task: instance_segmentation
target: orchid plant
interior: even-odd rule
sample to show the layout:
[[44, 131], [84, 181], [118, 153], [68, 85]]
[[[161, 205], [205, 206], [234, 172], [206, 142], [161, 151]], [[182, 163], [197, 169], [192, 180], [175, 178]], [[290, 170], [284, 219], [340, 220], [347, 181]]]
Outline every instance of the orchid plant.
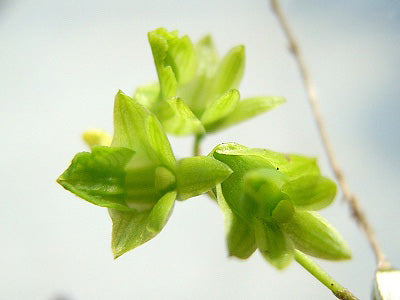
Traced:
[[[287, 267], [294, 259], [342, 299], [356, 299], [351, 294], [317, 266], [307, 255], [330, 260], [342, 260], [351, 258], [351, 252], [345, 241], [331, 224], [316, 212], [332, 203], [336, 193], [336, 183], [322, 175], [315, 158], [300, 155], [280, 153], [264, 149], [253, 149], [234, 143], [218, 144], [208, 156], [201, 156], [199, 149], [201, 139], [212, 132], [218, 131], [280, 106], [285, 98], [274, 96], [260, 96], [241, 99], [238, 89], [243, 73], [245, 62], [245, 46], [234, 47], [220, 59], [209, 35], [193, 44], [187, 35], [180, 37], [178, 32], [160, 28], [149, 32], [148, 36], [158, 77], [158, 82], [138, 87], [131, 97], [120, 91], [115, 95], [114, 114], [114, 135], [111, 137], [101, 130], [89, 130], [82, 135], [91, 151], [78, 153], [68, 168], [57, 180], [63, 187], [88, 202], [108, 209], [113, 224], [112, 235], [112, 251], [116, 258], [155, 237], [164, 227], [171, 215], [176, 201], [186, 200], [205, 193], [218, 203], [225, 219], [228, 254], [246, 260], [258, 249], [267, 262], [279, 269]], [[176, 160], [166, 133], [183, 136], [192, 134], [195, 138], [194, 156]]]

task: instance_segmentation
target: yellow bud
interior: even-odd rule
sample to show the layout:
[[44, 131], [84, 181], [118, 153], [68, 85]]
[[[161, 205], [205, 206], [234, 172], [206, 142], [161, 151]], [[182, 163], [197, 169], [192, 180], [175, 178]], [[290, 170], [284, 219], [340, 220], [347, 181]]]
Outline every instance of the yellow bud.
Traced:
[[87, 129], [82, 135], [82, 137], [85, 143], [91, 148], [95, 146], [110, 146], [112, 140], [111, 136], [104, 131], [100, 129]]

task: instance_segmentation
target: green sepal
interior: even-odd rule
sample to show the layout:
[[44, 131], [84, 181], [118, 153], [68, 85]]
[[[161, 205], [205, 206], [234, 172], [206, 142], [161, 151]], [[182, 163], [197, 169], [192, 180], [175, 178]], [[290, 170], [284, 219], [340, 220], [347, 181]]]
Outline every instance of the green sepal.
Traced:
[[139, 86], [135, 91], [133, 98], [137, 101], [142, 105], [151, 110], [153, 106], [157, 101], [159, 99], [160, 87], [158, 83], [155, 83], [146, 85], [142, 86]]
[[286, 232], [294, 242], [296, 248], [305, 253], [315, 257], [331, 260], [343, 260], [351, 258], [351, 251], [344, 240], [334, 227], [318, 214], [318, 213], [310, 211], [305, 211], [297, 210], [290, 221], [286, 223], [282, 223], [282, 226]]
[[214, 100], [215, 96], [212, 93], [212, 78], [215, 72], [215, 70], [218, 64], [218, 56], [210, 36], [206, 36], [197, 43], [195, 47], [196, 65], [196, 73], [194, 78], [186, 84], [180, 86], [178, 91], [179, 97], [181, 97], [196, 116], [199, 117], [203, 114], [205, 108], [210, 100]]
[[159, 74], [160, 88], [160, 98], [166, 100], [176, 96], [177, 94], [178, 87], [178, 83], [172, 68], [171, 66], [167, 66], [161, 68], [158, 73]]
[[323, 177], [319, 175], [306, 175], [297, 178], [284, 184], [282, 188], [282, 192], [288, 195], [293, 203], [298, 207], [309, 210], [318, 210], [326, 207], [331, 204], [335, 197], [336, 193], [336, 186], [334, 182], [327, 178]]
[[255, 251], [257, 247], [255, 239], [255, 234], [253, 228], [239, 216], [233, 212], [225, 200], [220, 183], [216, 188], [217, 199], [219, 207], [220, 207], [224, 217], [225, 229], [227, 245], [229, 256], [234, 256], [241, 259], [246, 259], [250, 257]]
[[292, 179], [307, 175], [320, 175], [320, 170], [317, 163], [317, 159], [313, 157], [304, 156], [295, 154], [285, 154], [286, 161], [287, 162], [276, 166], [280, 169], [278, 170]]
[[142, 125], [147, 123], [147, 120], [151, 113], [143, 106], [136, 101], [119, 90], [115, 97], [114, 108], [114, 134], [112, 144], [113, 147], [124, 147], [132, 149], [136, 151], [137, 156], [141, 156], [146, 155], [148, 146], [146, 128]]
[[[287, 196], [281, 192], [281, 187], [286, 181], [286, 176], [272, 168], [262, 168], [258, 169], [254, 169], [246, 172], [243, 179], [244, 191], [247, 197], [245, 201], [250, 205], [250, 202], [254, 203], [251, 208], [253, 214], [259, 218], [271, 218], [272, 212], [280, 201], [286, 198]], [[248, 210], [249, 214], [252, 213]]]
[[68, 168], [57, 180], [58, 183], [68, 190], [87, 201], [93, 204], [104, 207], [113, 208], [119, 210], [130, 210], [125, 201], [126, 196], [125, 179], [125, 167], [134, 154], [133, 150], [125, 148], [113, 148], [102, 146], [94, 146], [91, 153], [85, 152], [78, 153], [73, 159], [71, 164]]
[[273, 221], [263, 221], [259, 220], [254, 223], [255, 227], [255, 233], [257, 245], [258, 249], [266, 260], [278, 269], [282, 269], [288, 266], [292, 261], [294, 257], [294, 247], [292, 242], [285, 234], [277, 223]]
[[205, 130], [199, 119], [195, 116], [188, 106], [179, 98], [172, 98], [168, 100], [160, 102], [155, 106], [154, 111], [166, 131], [173, 134], [177, 135], [198, 134], [203, 134]]
[[176, 191], [171, 191], [163, 196], [150, 211], [138, 212], [139, 211], [126, 212], [110, 209], [109, 212], [113, 224], [112, 235], [112, 249], [114, 258], [117, 258], [123, 254], [141, 245], [156, 236], [162, 229], [165, 225], [172, 211], [174, 202], [176, 195]]
[[209, 77], [211, 75], [215, 72], [216, 67], [218, 64], [218, 55], [211, 36], [207, 35], [200, 39], [195, 46], [196, 64], [196, 70], [198, 75], [205, 75]]
[[150, 213], [148, 222], [147, 226], [147, 230], [151, 232], [156, 233], [160, 232], [167, 222], [172, 212], [175, 201], [177, 195], [177, 191], [172, 191], [165, 194], [156, 204]]
[[207, 107], [201, 118], [201, 121], [205, 127], [208, 132], [215, 130], [219, 128], [219, 121], [220, 121], [231, 113], [235, 109], [239, 102], [240, 96], [239, 91], [235, 89], [230, 90], [214, 101]]
[[248, 148], [242, 145], [235, 143], [225, 143], [219, 145], [214, 148], [212, 153], [215, 153], [233, 156], [238, 156], [259, 157], [263, 159], [271, 166], [291, 179], [306, 175], [316, 175], [321, 174], [315, 158], [293, 154], [285, 154], [265, 149], [253, 148]]
[[227, 155], [219, 152], [218, 146], [211, 154], [213, 157], [229, 166], [233, 172], [221, 185], [226, 200], [230, 207], [240, 215], [243, 219], [253, 218], [253, 214], [248, 212], [252, 210], [247, 207], [248, 201], [242, 197], [244, 194], [244, 177], [247, 172], [254, 169], [271, 167], [268, 161], [258, 156], [234, 155]]
[[244, 121], [260, 114], [266, 112], [275, 108], [279, 106], [285, 102], [285, 99], [281, 97], [269, 96], [271, 97], [257, 97], [249, 98], [241, 100], [232, 112], [218, 124], [218, 130]]
[[183, 200], [202, 194], [210, 190], [227, 178], [233, 171], [225, 164], [211, 157], [205, 156], [196, 156], [182, 159], [177, 162], [176, 172], [177, 182], [178, 199]]
[[213, 81], [213, 94], [217, 97], [219, 97], [229, 90], [232, 89], [237, 88], [242, 78], [245, 64], [245, 50], [244, 46], [240, 45], [233, 48], [224, 56], [219, 64], [214, 76]]
[[291, 201], [284, 199], [278, 203], [272, 212], [272, 216], [274, 220], [275, 220], [279, 223], [285, 223], [291, 220], [295, 212], [295, 209]]
[[[193, 46], [189, 38], [186, 36], [179, 38], [177, 31], [169, 32], [163, 28], [160, 28], [153, 31], [149, 32], [148, 37], [151, 47], [161, 87], [161, 94], [165, 100], [172, 96], [176, 96], [176, 89], [178, 84], [183, 84], [189, 81], [193, 77], [195, 69], [195, 56]], [[170, 86], [167, 90], [166, 88], [166, 84], [170, 85], [175, 80], [176, 83], [175, 88], [175, 94], [171, 93], [172, 90]]]
[[173, 168], [175, 164], [175, 159], [168, 140], [160, 124], [150, 111], [133, 99], [119, 91], [115, 97], [114, 114], [114, 134], [112, 146], [117, 147], [124, 147], [132, 149], [136, 151], [135, 160], [141, 162], [150, 161], [154, 164], [162, 164], [167, 166]]
[[147, 121], [147, 132], [148, 142], [150, 146], [154, 151], [155, 155], [158, 159], [159, 163], [170, 168], [172, 171], [175, 167], [176, 161], [173, 153], [168, 139], [160, 123], [157, 118], [152, 114]]

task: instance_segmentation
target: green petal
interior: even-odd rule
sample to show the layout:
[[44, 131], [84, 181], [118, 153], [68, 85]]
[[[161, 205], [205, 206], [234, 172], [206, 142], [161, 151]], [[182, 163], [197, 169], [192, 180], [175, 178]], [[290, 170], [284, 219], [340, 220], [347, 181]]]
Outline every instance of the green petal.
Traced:
[[245, 61], [245, 50], [244, 46], [238, 46], [231, 49], [225, 56], [220, 63], [217, 70], [213, 80], [214, 86], [213, 90], [213, 94], [217, 97], [219, 97], [228, 91], [228, 90], [237, 88], [242, 78], [244, 69]]
[[133, 98], [141, 104], [149, 109], [151, 109], [158, 99], [160, 91], [160, 87], [158, 83], [154, 83], [156, 84], [151, 84], [143, 86], [139, 86], [136, 90], [134, 94]]
[[205, 156], [194, 156], [196, 157], [185, 158], [178, 161], [176, 170], [178, 198], [182, 200], [202, 194], [210, 190], [229, 176], [233, 171], [226, 165], [211, 157]]
[[[176, 94], [172, 93], [171, 84], [175, 80], [175, 92], [176, 90], [177, 84], [183, 84], [189, 81], [193, 77], [195, 69], [195, 59], [193, 46], [189, 38], [185, 36], [179, 39], [177, 31], [169, 32], [162, 28], [160, 28], [148, 33], [148, 37], [152, 50], [156, 67], [160, 82], [162, 96], [166, 99], [172, 96], [176, 96]], [[167, 89], [167, 84], [171, 85]]]
[[149, 117], [147, 124], [148, 139], [149, 143], [159, 160], [161, 164], [168, 167], [172, 170], [175, 168], [176, 161], [169, 142], [167, 137], [164, 132], [159, 121], [158, 121], [153, 115]]
[[173, 69], [179, 84], [183, 84], [187, 82], [193, 78], [195, 69], [195, 57], [194, 48], [190, 39], [187, 35], [180, 38], [175, 39], [169, 43], [169, 51], [168, 51], [166, 63], [170, 63]]
[[149, 32], [148, 37], [151, 47], [158, 76], [160, 84], [160, 94], [163, 99], [167, 99], [176, 95], [177, 87], [177, 80], [174, 71], [171, 66], [165, 62], [169, 48], [168, 44], [168, 40], [173, 39], [177, 37], [177, 32], [168, 33], [163, 29], [159, 29], [152, 32]]
[[280, 97], [276, 97], [270, 96], [272, 97], [255, 97], [241, 100], [233, 111], [219, 124], [219, 128], [227, 127], [232, 125], [246, 120], [259, 114], [266, 112], [275, 108], [279, 106], [285, 102], [284, 98]]
[[127, 96], [120, 91], [116, 96], [114, 110], [114, 137], [112, 143], [112, 147], [126, 147], [136, 151], [135, 160], [141, 162], [150, 161], [154, 164], [164, 164], [172, 168], [175, 161], [169, 142], [158, 121], [154, 118], [153, 114], [135, 100]]
[[316, 158], [293, 154], [286, 155], [287, 163], [277, 166], [281, 172], [288, 176], [292, 179], [303, 176], [308, 175], [320, 175], [320, 171], [317, 162]]
[[281, 192], [281, 186], [286, 182], [287, 178], [280, 172], [272, 168], [262, 168], [248, 171], [244, 176], [244, 191], [247, 197], [246, 199], [249, 215], [252, 214], [258, 218], [264, 219], [265, 218], [271, 218], [273, 211], [280, 201], [288, 197]]
[[197, 134], [201, 134], [205, 131], [203, 126], [197, 117], [193, 113], [187, 105], [179, 98], [174, 98], [167, 101], [160, 102], [155, 111], [156, 114], [163, 126], [166, 131], [173, 134], [178, 135]]
[[301, 176], [314, 174], [315, 175], [320, 174], [316, 159], [315, 158], [292, 154], [285, 154], [265, 149], [249, 148], [236, 143], [224, 143], [226, 144], [221, 144], [215, 147], [213, 151], [222, 154], [235, 156], [255, 156], [260, 157], [267, 161], [272, 166], [290, 178], [294, 179]]
[[201, 118], [201, 120], [207, 131], [212, 131], [220, 127], [219, 126], [218, 122], [227, 116], [235, 109], [239, 102], [240, 96], [239, 92], [234, 89], [230, 90], [220, 97], [211, 103], [206, 109]]
[[172, 191], [165, 194], [156, 204], [152, 210], [149, 216], [147, 228], [150, 232], [156, 233], [160, 232], [167, 222], [172, 212], [173, 206], [177, 195], [177, 191]]
[[100, 206], [112, 208], [120, 210], [129, 210], [125, 200], [126, 195], [125, 182], [125, 173], [124, 168], [135, 152], [126, 148], [112, 148], [101, 146], [94, 146], [91, 153], [83, 152], [77, 154], [74, 158], [68, 169], [58, 178], [57, 182], [65, 188], [78, 196], [91, 203]]
[[253, 216], [247, 214], [248, 210], [243, 202], [244, 188], [244, 177], [247, 172], [251, 170], [256, 169], [272, 167], [270, 163], [262, 157], [253, 155], [227, 155], [220, 152], [218, 146], [211, 154], [213, 157], [229, 166], [233, 172], [221, 185], [226, 200], [230, 207], [244, 219], [250, 218]]
[[178, 96], [185, 100], [185, 102], [197, 117], [202, 115], [210, 99], [214, 100], [212, 92], [212, 77], [218, 64], [218, 57], [210, 36], [206, 36], [198, 42], [195, 48], [196, 62], [196, 75], [191, 81], [186, 84], [179, 87]]
[[218, 55], [211, 37], [212, 36], [208, 35], [199, 40], [195, 47], [195, 51], [197, 64], [197, 74], [205, 74], [209, 76], [214, 73], [218, 62]]
[[228, 251], [230, 256], [234, 256], [242, 259], [246, 259], [252, 255], [257, 248], [255, 240], [255, 235], [254, 231], [251, 226], [247, 223], [240, 217], [232, 211], [226, 202], [224, 197], [222, 193], [221, 185], [217, 185], [216, 192], [217, 190], [217, 198], [218, 204], [221, 209], [224, 216], [225, 229], [227, 242]]
[[265, 259], [275, 267], [278, 269], [282, 269], [290, 264], [294, 257], [294, 249], [293, 244], [286, 236], [277, 223], [272, 222], [259, 221], [255, 223], [255, 230], [257, 246], [259, 250]]
[[336, 187], [335, 183], [327, 178], [323, 177], [319, 175], [306, 175], [287, 182], [282, 188], [282, 192], [288, 195], [295, 206], [310, 210], [318, 210], [323, 208], [327, 206], [332, 203], [336, 194]]
[[119, 90], [115, 97], [114, 112], [114, 134], [112, 144], [113, 147], [126, 147], [135, 150], [138, 156], [141, 156], [147, 152], [147, 135], [145, 125], [150, 114], [150, 113], [147, 109], [131, 98], [120, 91]]
[[159, 71], [160, 81], [160, 91], [162, 99], [166, 100], [176, 96], [177, 94], [178, 87], [178, 83], [172, 68], [169, 66], [165, 67], [164, 67]]
[[211, 80], [207, 76], [203, 74], [196, 77], [189, 83], [179, 87], [178, 93], [178, 97], [185, 100], [185, 102], [195, 116], [200, 117], [203, 113], [208, 102], [208, 100], [213, 97], [210, 97], [210, 92]]
[[221, 154], [233, 156], [239, 156], [258, 157], [269, 163], [268, 164], [272, 167], [281, 170], [281, 166], [288, 164], [289, 160], [288, 156], [284, 154], [277, 152], [265, 149], [252, 148], [248, 148], [242, 145], [235, 143], [225, 143], [219, 145], [215, 147], [213, 151]]
[[113, 222], [112, 237], [112, 250], [115, 258], [117, 258], [123, 254], [141, 245], [156, 236], [162, 229], [166, 223], [172, 211], [176, 192], [169, 192], [160, 199], [151, 211], [139, 212], [125, 212], [109, 209], [109, 213]]
[[346, 243], [336, 229], [316, 212], [302, 211], [296, 211], [292, 219], [287, 223], [282, 223], [283, 228], [293, 241], [296, 248], [305, 253], [317, 257], [332, 260], [342, 260], [351, 258], [351, 252]]

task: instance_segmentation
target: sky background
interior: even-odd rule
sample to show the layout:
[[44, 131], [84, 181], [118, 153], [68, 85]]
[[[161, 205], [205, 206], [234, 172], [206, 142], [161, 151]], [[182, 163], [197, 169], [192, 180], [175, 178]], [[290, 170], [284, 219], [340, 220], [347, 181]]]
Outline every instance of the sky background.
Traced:
[[[130, 95], [137, 86], [156, 80], [156, 74], [146, 33], [160, 26], [178, 30], [196, 40], [208, 33], [212, 34], [221, 55], [234, 45], [245, 44], [247, 54], [246, 71], [240, 90], [242, 96], [265, 95], [283, 95], [288, 102], [276, 110], [207, 138], [202, 148], [207, 154], [217, 143], [235, 141], [250, 147], [263, 147], [279, 151], [299, 153], [318, 157], [323, 173], [332, 176], [318, 136], [295, 63], [287, 50], [287, 44], [267, 2], [259, 0], [170, 1], [100, 1], [0, 0], [0, 186], [2, 193], [0, 200], [0, 299], [48, 299], [52, 300], [119, 299], [334, 299], [330, 292], [295, 263], [282, 272], [275, 270], [256, 253], [247, 261], [227, 259], [222, 215], [214, 203], [203, 196], [178, 203], [166, 227], [155, 239], [114, 261], [110, 249], [111, 224], [106, 210], [86, 203], [58, 186], [55, 180], [67, 166], [75, 153], [86, 149], [80, 138], [81, 131], [91, 127], [101, 127], [112, 133], [113, 97], [119, 88]], [[358, 195], [384, 249], [394, 265], [400, 266], [399, 220], [400, 204], [399, 114], [400, 110], [400, 2], [395, 0], [311, 1], [281, 1], [281, 4], [299, 41], [316, 87], [329, 133], [352, 190]], [[374, 270], [374, 259], [366, 241], [351, 218], [340, 192], [334, 204], [321, 212], [345, 237], [353, 251], [354, 260], [338, 263], [318, 261], [330, 274], [362, 299], [368, 299]], [[170, 138], [177, 158], [191, 155], [192, 138]]]

